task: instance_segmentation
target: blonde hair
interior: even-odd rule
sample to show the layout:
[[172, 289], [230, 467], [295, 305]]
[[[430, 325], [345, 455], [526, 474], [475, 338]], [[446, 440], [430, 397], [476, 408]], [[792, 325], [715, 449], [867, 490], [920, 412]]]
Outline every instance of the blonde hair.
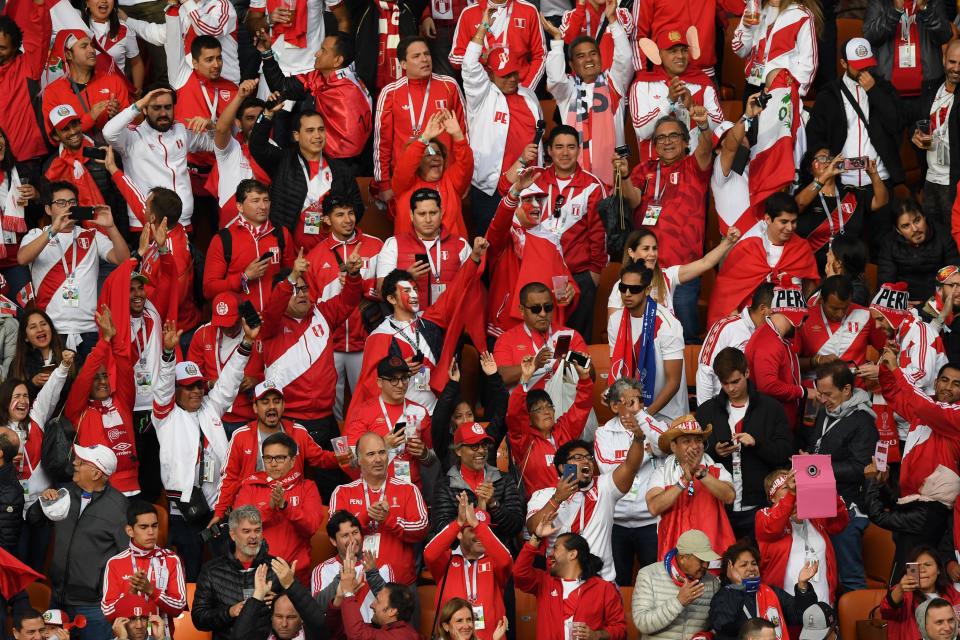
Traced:
[[[628, 236], [624, 246], [624, 251], [622, 261], [622, 267], [625, 267], [636, 262], [630, 254], [630, 251], [635, 251], [643, 238], [652, 237], [658, 245], [657, 235], [650, 230], [641, 228], [633, 231]], [[651, 283], [655, 295], [652, 296], [659, 306], [665, 304], [665, 299], [667, 291], [666, 283], [658, 258], [657, 262], [653, 269], [653, 277]]]

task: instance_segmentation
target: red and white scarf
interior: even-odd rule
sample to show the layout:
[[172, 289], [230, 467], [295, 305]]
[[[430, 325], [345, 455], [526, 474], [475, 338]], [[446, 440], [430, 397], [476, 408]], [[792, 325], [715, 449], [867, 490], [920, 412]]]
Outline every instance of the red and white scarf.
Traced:
[[379, 11], [378, 34], [378, 59], [376, 84], [378, 88], [382, 88], [400, 78], [402, 73], [397, 57], [396, 49], [400, 38], [399, 24], [400, 16], [400, 8], [397, 2], [390, 0], [376, 0]]

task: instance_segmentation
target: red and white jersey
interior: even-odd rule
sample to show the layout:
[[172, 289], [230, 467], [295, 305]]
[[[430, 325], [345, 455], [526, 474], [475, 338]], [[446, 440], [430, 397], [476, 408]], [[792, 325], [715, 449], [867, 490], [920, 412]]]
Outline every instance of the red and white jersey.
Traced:
[[[608, 23], [605, 13], [605, 5], [601, 4], [595, 6], [591, 3], [576, 3], [574, 8], [564, 12], [561, 18], [560, 30], [562, 42], [569, 46], [579, 36], [589, 36], [599, 43], [601, 57], [604, 68], [608, 68], [613, 64], [627, 64], [633, 74], [632, 50], [629, 39], [634, 37], [635, 26], [629, 9], [617, 8], [617, 18], [615, 24]], [[616, 33], [617, 27], [623, 34], [626, 47], [617, 52]]]
[[[940, 335], [926, 323], [919, 319], [914, 313], [914, 317], [901, 324], [897, 331], [897, 341], [900, 346], [898, 365], [905, 379], [927, 396], [931, 396], [935, 391], [934, 385], [939, 369], [948, 362]], [[900, 439], [905, 441], [909, 432], [909, 421], [895, 413]]]
[[[98, 331], [94, 316], [96, 310], [100, 259], [106, 260], [113, 247], [109, 239], [98, 230], [75, 227], [73, 231], [60, 233], [47, 245], [29, 266], [32, 283], [38, 306], [46, 311], [61, 334], [76, 334]], [[20, 246], [25, 246], [46, 232], [40, 228], [32, 228], [24, 236]], [[72, 290], [76, 296], [67, 295]]]
[[[598, 213], [599, 202], [607, 196], [604, 185], [596, 176], [583, 170], [578, 166], [574, 174], [567, 179], [560, 179], [551, 164], [534, 183], [546, 193], [542, 206], [541, 223], [526, 232], [548, 238], [554, 242], [571, 272], [575, 274], [587, 271], [599, 274], [607, 264], [606, 239], [604, 224]], [[558, 211], [555, 205], [562, 198], [562, 203]]]
[[[220, 378], [229, 360], [240, 344], [243, 336], [242, 331], [234, 336], [227, 336], [220, 327], [215, 327], [209, 322], [198, 328], [192, 337], [186, 360], [196, 363], [204, 377], [211, 386]], [[251, 396], [246, 393], [238, 393], [232, 404], [222, 416], [223, 422], [248, 422], [254, 419]], [[263, 377], [263, 368], [262, 357], [258, 350], [261, 345], [257, 342], [244, 370], [244, 376], [250, 376], [259, 383]]]
[[[392, 432], [398, 423], [404, 422], [409, 426], [415, 423], [418, 425], [419, 437], [429, 449], [432, 445], [430, 414], [424, 406], [408, 400], [399, 405], [386, 403], [381, 396], [358, 405], [351, 410], [349, 419], [342, 428], [342, 434], [348, 438], [348, 444], [355, 448], [360, 438], [366, 433], [373, 432], [385, 437]], [[408, 453], [402, 445], [396, 449], [388, 449], [389, 464], [388, 475], [411, 483], [422, 488], [420, 460]]]
[[[558, 338], [564, 335], [571, 335], [570, 351], [588, 353], [588, 345], [582, 336], [576, 331], [562, 325], [549, 327], [546, 335], [531, 330], [522, 322], [503, 333], [497, 338], [494, 348], [493, 353], [498, 366], [519, 366], [523, 358], [527, 356], [534, 356], [545, 347], [554, 350]], [[555, 361], [551, 360], [544, 366], [548, 370], [554, 370]], [[534, 387], [543, 387], [538, 382]]]
[[776, 69], [786, 69], [800, 85], [799, 96], [804, 97], [810, 88], [818, 66], [818, 55], [817, 36], [812, 13], [802, 5], [794, 3], [783, 9], [769, 5], [762, 10], [760, 24], [753, 26], [745, 25], [742, 20], [734, 32], [731, 44], [735, 54], [742, 58], [748, 58], [745, 73], [748, 83], [757, 86], [764, 84], [767, 76]]
[[377, 278], [384, 278], [395, 269], [407, 270], [415, 263], [417, 254], [426, 254], [430, 272], [416, 281], [421, 303], [421, 310], [425, 310], [435, 303], [455, 277], [460, 268], [471, 254], [471, 247], [465, 238], [451, 235], [441, 226], [439, 237], [432, 240], [422, 240], [413, 229], [405, 233], [388, 238], [384, 243], [377, 262]]
[[[509, 0], [494, 11], [491, 25], [484, 37], [483, 52], [487, 52], [496, 47], [502, 47], [509, 51], [511, 58], [521, 59], [520, 80], [522, 86], [531, 89], [536, 89], [544, 73], [545, 61], [545, 46], [542, 29], [540, 25], [540, 15], [536, 6], [523, 0]], [[449, 55], [449, 61], [454, 68], [460, 69], [471, 41], [485, 15], [488, 5], [486, 0], [481, 1], [465, 8], [459, 17], [453, 38], [453, 46]]]
[[[641, 161], [657, 158], [652, 138], [654, 134], [656, 122], [661, 118], [668, 115], [675, 115], [687, 125], [690, 133], [689, 149], [691, 154], [696, 149], [701, 132], [690, 116], [688, 109], [680, 102], [670, 106], [668, 84], [664, 79], [653, 81], [637, 81], [631, 87], [629, 100], [630, 114], [638, 143]], [[724, 119], [717, 92], [713, 85], [699, 82], [684, 82], [691, 95], [691, 103], [706, 107], [708, 114], [707, 123], [711, 133]]]
[[721, 390], [721, 384], [713, 368], [713, 363], [718, 353], [725, 348], [732, 347], [743, 351], [756, 328], [749, 314], [749, 308], [745, 307], [739, 314], [733, 314], [719, 320], [713, 324], [707, 333], [700, 351], [696, 380], [696, 390], [698, 406], [715, 397]]
[[[681, 284], [679, 277], [679, 272], [682, 265], [676, 265], [669, 267], [661, 268], [664, 284], [663, 301], [663, 305], [672, 312], [674, 311], [673, 302], [673, 295], [675, 288]], [[624, 309], [623, 305], [622, 296], [619, 291], [620, 278], [618, 279], [612, 289], [608, 298], [607, 305], [608, 310], [615, 309]], [[659, 291], [655, 285], [651, 290], [651, 296], [656, 300], [659, 296]]]
[[[364, 350], [364, 361], [374, 357], [373, 363], [393, 352], [391, 348], [394, 343], [399, 347], [401, 357], [405, 359], [419, 353], [423, 355], [422, 365], [427, 381], [431, 378], [441, 354], [439, 348], [435, 350], [423, 333], [424, 323], [418, 317], [411, 322], [399, 321], [389, 316], [377, 327], [370, 334]], [[429, 384], [419, 385], [412, 379], [405, 396], [409, 400], [425, 407], [432, 413], [437, 401], [436, 396]]]
[[[117, 32], [111, 37], [110, 33], [111, 25], [109, 21], [99, 23], [90, 18], [89, 23], [85, 21], [78, 10], [67, 0], [57, 0], [49, 9], [53, 30], [51, 41], [55, 41], [58, 32], [68, 29], [79, 29], [88, 33], [92, 40], [96, 41], [103, 53], [98, 52], [98, 56], [107, 53], [122, 74], [125, 70], [126, 61], [139, 55], [139, 48], [136, 35], [132, 29], [128, 27], [125, 20], [120, 20]], [[62, 66], [47, 65], [43, 73], [41, 82], [44, 87], [63, 75]]]
[[[426, 537], [429, 525], [426, 507], [419, 489], [415, 485], [389, 477], [379, 491], [371, 489], [363, 478], [353, 482], [337, 486], [330, 497], [330, 513], [344, 509], [356, 516], [361, 521], [361, 528], [365, 539], [363, 548], [373, 550], [377, 558], [378, 567], [388, 564], [394, 568], [396, 582], [407, 585], [413, 584], [416, 580], [415, 545]], [[368, 514], [369, 505], [383, 500], [389, 505], [389, 514], [384, 522], [373, 521]]]
[[164, 548], [156, 548], [149, 550], [139, 548], [131, 541], [128, 548], [110, 558], [105, 565], [103, 581], [103, 595], [100, 605], [104, 615], [111, 622], [117, 617], [116, 610], [117, 604], [132, 591], [129, 580], [134, 571], [144, 571], [148, 580], [152, 583], [155, 589], [149, 600], [155, 603], [168, 623], [186, 609], [187, 605], [184, 573], [180, 559], [176, 553]]
[[[299, 46], [287, 41], [285, 34], [274, 32], [271, 45], [274, 56], [284, 74], [288, 76], [311, 72], [314, 68], [315, 57], [325, 36], [324, 11], [329, 11], [342, 4], [342, 0], [324, 0], [316, 2], [297, 1], [296, 11], [306, 11], [306, 29], [305, 46]], [[249, 11], [256, 13], [269, 13], [268, 0], [251, 0]], [[261, 89], [265, 88], [265, 83], [261, 77]], [[270, 2], [271, 8], [274, 3]]]
[[868, 309], [851, 303], [846, 317], [841, 322], [831, 322], [826, 317], [820, 304], [811, 308], [806, 320], [798, 330], [799, 346], [800, 357], [821, 356], [836, 356], [846, 362], [852, 362], [859, 366], [866, 361], [866, 351], [871, 331], [874, 325]]
[[[339, 579], [343, 564], [339, 555], [335, 555], [315, 567], [311, 573], [310, 588], [314, 598], [334, 581]], [[363, 582], [354, 593], [361, 604], [360, 611], [364, 621], [369, 624], [372, 620], [372, 611], [370, 607], [376, 599], [366, 582]], [[394, 582], [394, 574], [392, 568], [388, 565], [380, 565], [378, 571], [385, 583]], [[358, 578], [364, 571], [362, 563], [358, 563], [355, 568]]]

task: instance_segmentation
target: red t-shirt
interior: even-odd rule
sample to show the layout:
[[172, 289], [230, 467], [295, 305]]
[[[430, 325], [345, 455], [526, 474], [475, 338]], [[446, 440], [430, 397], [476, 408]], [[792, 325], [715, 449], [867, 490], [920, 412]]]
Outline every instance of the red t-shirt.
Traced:
[[630, 176], [631, 182], [644, 193], [640, 206], [634, 211], [634, 226], [648, 228], [656, 234], [658, 240], [659, 262], [663, 267], [689, 263], [703, 256], [706, 215], [706, 197], [711, 173], [710, 168], [701, 169], [694, 155], [688, 155], [681, 160], [660, 168], [659, 203], [662, 208], [657, 222], [652, 225], [642, 225], [648, 206], [657, 199], [656, 192], [658, 160], [650, 160], [635, 167]]

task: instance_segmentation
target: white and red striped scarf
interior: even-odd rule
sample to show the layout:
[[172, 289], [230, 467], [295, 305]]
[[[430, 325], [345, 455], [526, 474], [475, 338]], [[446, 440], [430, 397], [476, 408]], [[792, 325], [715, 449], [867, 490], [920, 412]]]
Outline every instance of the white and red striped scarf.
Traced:
[[402, 74], [396, 51], [400, 36], [399, 28], [400, 8], [396, 1], [390, 0], [376, 0], [380, 13], [378, 31], [378, 59], [376, 84], [378, 88], [382, 88], [400, 78]]

